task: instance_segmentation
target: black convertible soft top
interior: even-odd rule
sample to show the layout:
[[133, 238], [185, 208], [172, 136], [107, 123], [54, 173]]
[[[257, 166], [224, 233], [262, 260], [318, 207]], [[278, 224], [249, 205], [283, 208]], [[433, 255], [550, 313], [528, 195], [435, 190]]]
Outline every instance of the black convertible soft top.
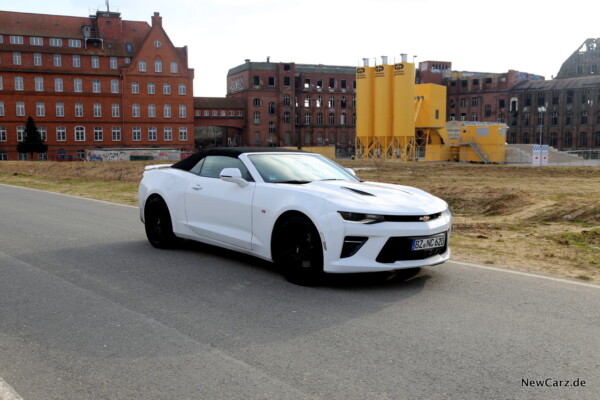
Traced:
[[176, 163], [170, 167], [180, 169], [187, 171], [191, 170], [200, 160], [209, 155], [215, 155], [226, 156], [236, 158], [241, 154], [246, 153], [269, 152], [287, 152], [306, 153], [306, 152], [299, 150], [268, 147], [221, 147], [217, 148], [213, 148], [199, 151]]

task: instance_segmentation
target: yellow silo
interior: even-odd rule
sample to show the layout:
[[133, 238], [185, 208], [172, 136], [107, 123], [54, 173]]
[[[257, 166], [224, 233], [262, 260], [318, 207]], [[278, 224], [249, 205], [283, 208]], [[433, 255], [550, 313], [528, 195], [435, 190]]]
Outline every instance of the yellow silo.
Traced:
[[393, 85], [393, 136], [400, 137], [415, 136], [415, 71], [414, 64], [402, 62], [394, 64]]
[[392, 88], [393, 66], [384, 63], [375, 67], [374, 80], [374, 135], [379, 141], [381, 146], [385, 147], [385, 145], [391, 138], [393, 134], [393, 93]]

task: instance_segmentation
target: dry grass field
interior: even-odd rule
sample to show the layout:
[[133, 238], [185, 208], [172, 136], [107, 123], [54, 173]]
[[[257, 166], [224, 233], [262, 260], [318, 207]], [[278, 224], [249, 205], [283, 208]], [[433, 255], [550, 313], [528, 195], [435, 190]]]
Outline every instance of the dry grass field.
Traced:
[[[535, 168], [526, 166], [411, 163], [340, 160], [341, 165], [354, 168], [361, 179], [416, 186], [445, 199], [450, 205], [455, 217], [451, 242], [454, 259], [477, 262], [495, 266], [598, 282], [600, 278], [600, 167], [551, 167]], [[0, 183], [30, 187], [127, 204], [136, 205], [137, 184], [147, 162], [64, 163], [48, 162], [0, 162]]]

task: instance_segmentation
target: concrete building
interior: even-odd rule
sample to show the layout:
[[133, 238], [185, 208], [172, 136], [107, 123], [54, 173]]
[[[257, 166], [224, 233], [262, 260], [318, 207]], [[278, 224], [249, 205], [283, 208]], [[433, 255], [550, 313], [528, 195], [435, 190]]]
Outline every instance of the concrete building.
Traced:
[[59, 151], [83, 157], [87, 148], [139, 148], [154, 147], [193, 150], [193, 132], [193, 70], [188, 67], [187, 47], [174, 47], [163, 28], [161, 16], [156, 12], [152, 17], [150, 26], [147, 22], [122, 20], [119, 12], [101, 11], [88, 17], [77, 17], [0, 11], [0, 160], [26, 159], [28, 155], [16, 153], [17, 142], [23, 140], [25, 122], [30, 115], [49, 146], [48, 153], [39, 155], [40, 159], [52, 159]]
[[288, 63], [256, 62], [247, 60], [242, 64], [229, 70], [227, 77], [227, 97], [233, 99], [241, 99], [246, 109], [244, 133], [242, 137], [242, 144], [252, 146], [291, 146], [300, 147], [334, 145], [342, 152], [353, 154], [355, 141], [356, 97], [355, 67]]

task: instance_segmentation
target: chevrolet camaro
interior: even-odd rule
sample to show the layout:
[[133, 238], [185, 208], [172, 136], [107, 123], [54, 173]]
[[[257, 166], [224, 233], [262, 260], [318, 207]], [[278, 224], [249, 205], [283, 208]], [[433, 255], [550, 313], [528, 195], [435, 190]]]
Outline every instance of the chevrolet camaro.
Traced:
[[140, 213], [147, 237], [152, 246], [159, 248], [173, 248], [183, 238], [246, 253], [274, 262], [290, 282], [307, 285], [318, 282], [323, 273], [344, 273], [389, 271], [435, 265], [447, 261], [450, 256], [449, 242], [452, 217], [446, 202], [426, 192], [412, 187], [360, 180], [353, 172], [318, 154], [294, 150], [250, 148], [218, 148], [200, 151], [177, 163], [146, 166], [138, 191]]

